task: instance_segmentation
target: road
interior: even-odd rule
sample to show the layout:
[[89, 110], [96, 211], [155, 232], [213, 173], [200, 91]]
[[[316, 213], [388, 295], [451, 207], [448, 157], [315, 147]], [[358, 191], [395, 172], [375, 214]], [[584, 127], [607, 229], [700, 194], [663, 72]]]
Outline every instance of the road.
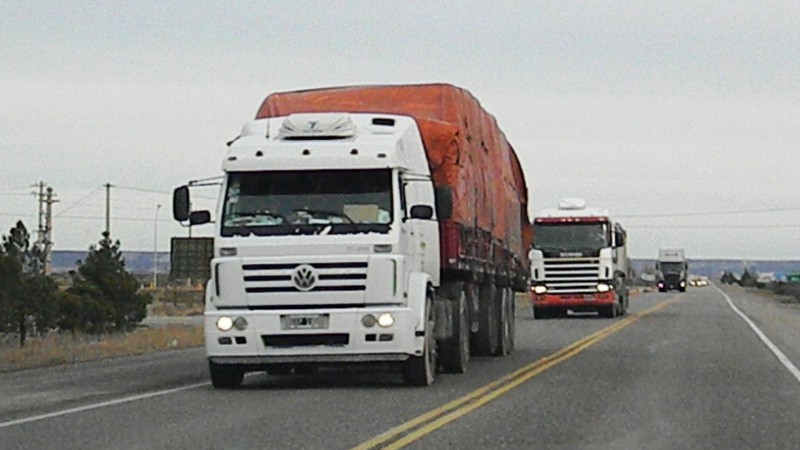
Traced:
[[580, 316], [549, 320], [533, 320], [528, 308], [518, 308], [516, 351], [508, 358], [474, 358], [466, 375], [440, 375], [432, 388], [403, 387], [396, 375], [342, 372], [290, 377], [249, 374], [242, 390], [214, 390], [208, 385], [202, 348], [79, 364], [53, 369], [0, 374], [0, 449], [110, 449], [206, 448], [263, 449], [435, 448], [670, 449], [797, 448], [800, 431], [800, 306], [782, 303], [739, 288], [707, 286], [682, 293], [645, 293], [632, 298], [630, 316], [614, 319]]

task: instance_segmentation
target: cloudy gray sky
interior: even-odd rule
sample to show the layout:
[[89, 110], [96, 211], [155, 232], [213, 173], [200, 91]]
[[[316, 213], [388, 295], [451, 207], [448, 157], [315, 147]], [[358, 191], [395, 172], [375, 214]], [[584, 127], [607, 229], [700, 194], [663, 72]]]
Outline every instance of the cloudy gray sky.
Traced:
[[434, 2], [412, 1], [275, 1], [251, 2], [181, 1], [164, 2], [6, 1], [0, 2], [0, 230], [4, 235], [19, 218], [31, 229], [37, 228], [37, 203], [31, 185], [43, 180], [56, 191], [54, 237], [56, 249], [84, 249], [97, 242], [104, 227], [105, 183], [111, 183], [112, 233], [125, 250], [153, 250], [155, 234], [161, 251], [169, 249], [169, 237], [186, 233], [171, 220], [171, 189], [187, 180], [218, 175], [225, 142], [235, 136], [269, 92], [353, 84], [447, 82], [469, 89], [495, 117], [519, 153], [530, 189], [531, 213], [553, 206], [560, 197], [584, 197], [590, 205], [608, 208], [628, 227], [633, 257], [654, 257], [661, 246], [682, 246], [691, 258], [800, 259], [800, 195], [798, 162], [800, 131], [800, 3], [795, 1], [484, 1]]

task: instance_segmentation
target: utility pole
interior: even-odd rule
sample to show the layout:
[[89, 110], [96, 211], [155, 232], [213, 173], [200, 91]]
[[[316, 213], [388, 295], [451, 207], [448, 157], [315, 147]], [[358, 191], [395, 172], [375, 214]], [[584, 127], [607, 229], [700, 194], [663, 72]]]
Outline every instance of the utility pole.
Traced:
[[45, 181], [39, 181], [38, 185], [34, 185], [34, 187], [38, 187], [38, 194], [33, 194], [37, 196], [38, 204], [38, 218], [37, 239], [37, 243], [42, 244], [45, 239], [44, 219], [45, 185]]
[[109, 183], [105, 183], [106, 193], [105, 216], [105, 234], [110, 240], [110, 194], [112, 185]]
[[44, 256], [44, 275], [48, 276], [51, 274], [52, 264], [52, 256], [51, 252], [53, 244], [52, 235], [53, 222], [52, 207], [53, 204], [59, 201], [53, 198], [53, 187], [48, 187], [45, 201], [46, 205], [45, 222], [45, 236], [43, 244]]
[[157, 204], [154, 221], [154, 240], [153, 263], [153, 280], [152, 285], [154, 290], [158, 287], [157, 274], [158, 250], [158, 219], [159, 211], [163, 205]]

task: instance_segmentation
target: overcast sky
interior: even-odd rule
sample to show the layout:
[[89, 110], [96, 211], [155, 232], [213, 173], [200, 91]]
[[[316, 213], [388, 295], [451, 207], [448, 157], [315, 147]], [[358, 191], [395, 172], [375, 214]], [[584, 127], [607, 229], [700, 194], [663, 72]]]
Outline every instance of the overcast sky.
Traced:
[[[576, 2], [552, 1], [274, 1], [252, 2], [182, 1], [160, 2], [2, 1], [0, 9], [0, 231], [4, 236], [19, 218], [35, 232], [38, 206], [31, 186], [42, 180], [56, 192], [54, 233], [55, 249], [84, 250], [100, 239], [105, 222], [105, 183], [111, 183], [111, 233], [126, 250], [143, 250], [168, 250], [170, 237], [187, 233], [171, 220], [171, 189], [189, 180], [217, 175], [225, 148], [269, 92], [357, 84], [451, 83], [471, 91], [496, 119], [519, 154], [530, 190], [531, 216], [563, 197], [584, 197], [590, 206], [607, 208], [628, 227], [633, 257], [654, 258], [659, 247], [683, 247], [692, 258], [800, 259], [800, 1], [636, 1]], [[215, 193], [209, 190], [197, 203], [211, 208]]]

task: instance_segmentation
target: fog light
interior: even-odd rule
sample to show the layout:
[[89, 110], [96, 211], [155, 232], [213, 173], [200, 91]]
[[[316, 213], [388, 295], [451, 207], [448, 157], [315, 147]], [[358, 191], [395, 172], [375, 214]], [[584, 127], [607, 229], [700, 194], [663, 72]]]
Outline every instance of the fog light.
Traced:
[[389, 313], [383, 313], [378, 317], [377, 321], [378, 325], [384, 328], [386, 328], [390, 327], [394, 324], [394, 320], [393, 316]]
[[233, 326], [233, 320], [229, 317], [223, 316], [218, 319], [216, 323], [217, 328], [221, 331], [226, 332], [230, 330]]
[[377, 322], [377, 319], [372, 314], [368, 314], [362, 317], [362, 323], [364, 327], [369, 328], [374, 327]]
[[596, 288], [598, 292], [607, 292], [612, 288], [607, 284], [603, 283], [599, 283]]
[[538, 285], [533, 287], [533, 292], [540, 295], [546, 293], [547, 291], [547, 287], [543, 285]]
[[233, 321], [233, 325], [237, 330], [242, 331], [246, 329], [248, 325], [248, 323], [246, 319], [242, 317], [238, 317]]

